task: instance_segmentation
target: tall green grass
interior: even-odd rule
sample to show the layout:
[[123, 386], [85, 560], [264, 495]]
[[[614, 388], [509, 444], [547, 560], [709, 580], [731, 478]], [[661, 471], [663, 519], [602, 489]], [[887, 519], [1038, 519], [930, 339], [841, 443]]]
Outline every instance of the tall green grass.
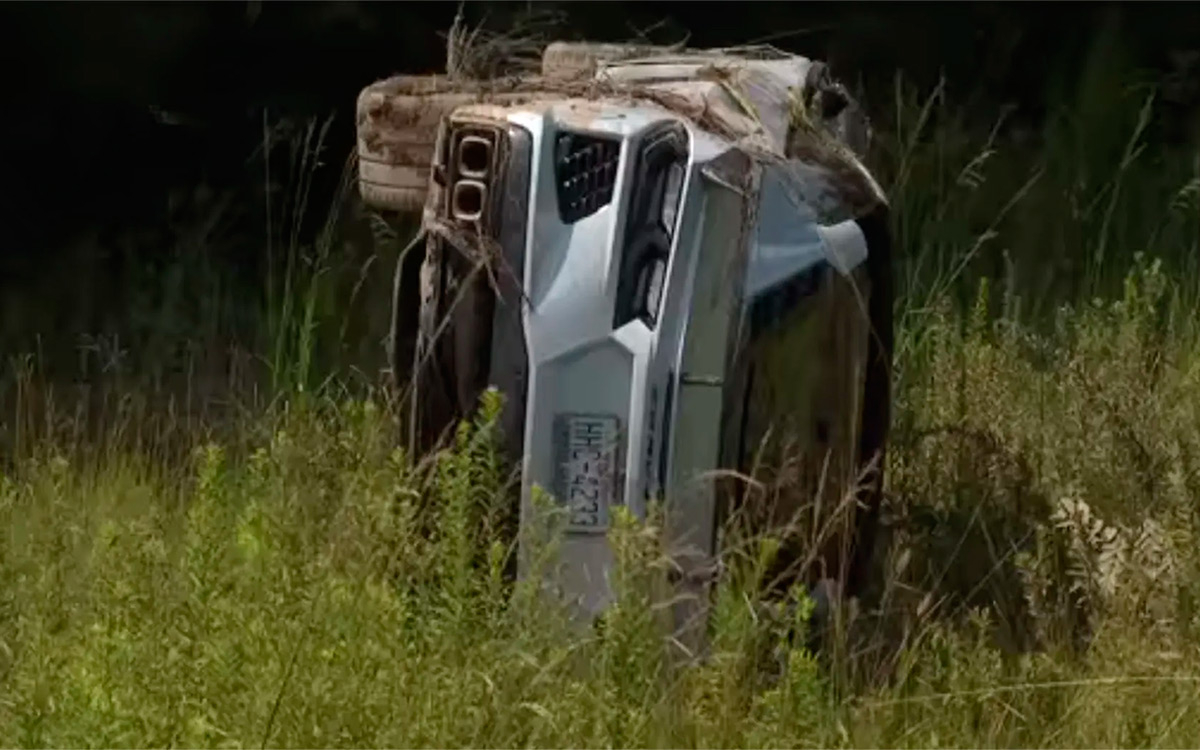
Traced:
[[[597, 628], [579, 628], [528, 579], [512, 585], [505, 574], [515, 549], [505, 521], [510, 479], [495, 450], [498, 399], [490, 393], [442, 452], [419, 459], [397, 448], [389, 391], [374, 389], [369, 357], [385, 330], [371, 296], [391, 285], [384, 261], [404, 233], [376, 220], [369, 250], [349, 226], [370, 219], [339, 207], [304, 233], [306, 181], [320, 162], [321, 126], [269, 132], [295, 166], [286, 202], [272, 204], [266, 311], [245, 349], [262, 352], [245, 380], [225, 369], [219, 409], [139, 397], [145, 379], [115, 354], [100, 407], [42, 377], [36, 355], [11, 360], [0, 483], [0, 744], [12, 746], [1191, 746], [1200, 734], [1200, 354], [1196, 264], [1200, 214], [1197, 152], [1156, 141], [1154, 92], [1099, 52], [1080, 83], [1032, 141], [998, 126], [977, 132], [938, 91], [912, 92], [899, 80], [872, 161], [893, 196], [900, 286], [895, 420], [876, 590], [846, 611], [836, 648], [819, 656], [805, 650], [804, 615], [757, 599], [773, 540], [755, 540], [729, 559], [716, 589], [708, 654], [682, 659], [663, 624], [668, 605], [657, 521], [620, 518], [614, 531], [616, 604]], [[553, 560], [555, 516], [547, 514], [522, 542], [537, 562]]]
[[[717, 591], [709, 657], [694, 665], [676, 658], [661, 622], [669, 596], [658, 584], [661, 560], [655, 524], [617, 523], [617, 603], [597, 630], [579, 630], [528, 581], [511, 588], [502, 574], [512, 549], [498, 533], [508, 478], [494, 451], [495, 398], [435, 457], [417, 462], [395, 447], [391, 415], [375, 400], [316, 400], [251, 420], [238, 443], [202, 443], [182, 466], [121, 456], [70, 460], [50, 448], [24, 461], [0, 481], [0, 657], [0, 736], [5, 745], [398, 746], [1186, 745], [1200, 732], [1200, 559], [1196, 542], [1198, 361], [1192, 348], [1166, 344], [1155, 357], [1146, 330], [1160, 277], [1151, 267], [1133, 278], [1125, 298], [1066, 317], [1062, 344], [1036, 362], [1027, 333], [979, 318], [964, 339], [951, 312], [939, 313], [928, 335], [939, 340], [922, 381], [906, 383], [904, 409], [919, 415], [894, 444], [884, 595], [847, 625], [845, 664], [823, 663], [786, 634], [789, 615], [756, 600], [756, 574], [771, 546], [733, 560]], [[944, 397], [943, 381], [961, 378], [974, 396], [963, 413]], [[553, 544], [553, 533], [527, 540], [535, 551]]]

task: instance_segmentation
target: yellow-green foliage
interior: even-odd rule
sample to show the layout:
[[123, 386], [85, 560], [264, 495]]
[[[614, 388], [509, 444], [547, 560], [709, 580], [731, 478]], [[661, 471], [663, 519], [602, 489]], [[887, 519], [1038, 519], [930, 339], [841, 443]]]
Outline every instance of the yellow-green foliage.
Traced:
[[[274, 278], [270, 289], [296, 294], [268, 321], [278, 402], [245, 414], [225, 408], [196, 421], [114, 387], [76, 414], [18, 360], [14, 408], [0, 415], [0, 745], [105, 747], [642, 746], [1192, 746], [1200, 737], [1200, 333], [1196, 320], [1200, 159], [1145, 146], [1149, 106], [1120, 101], [1128, 87], [1097, 78], [1041, 134], [1041, 151], [971, 132], [945, 105], [940, 89], [923, 104], [898, 83], [895, 120], [879, 132], [873, 167], [891, 196], [899, 292], [894, 420], [876, 590], [849, 611], [830, 652], [818, 659], [803, 648], [805, 601], [790, 609], [755, 598], [777, 539], [743, 540], [725, 562], [712, 604], [709, 654], [684, 660], [663, 627], [668, 600], [657, 516], [640, 523], [616, 513], [616, 604], [594, 628], [573, 626], [532, 577], [512, 586], [511, 486], [493, 442], [499, 403], [492, 393], [440, 454], [420, 462], [396, 449], [395, 416], [383, 400], [322, 397], [315, 330], [349, 308], [316, 286]], [[537, 567], [553, 562], [555, 513], [539, 495], [539, 513], [522, 550]]]
[[1039, 337], [979, 315], [961, 324], [949, 310], [938, 312], [898, 389], [900, 414], [891, 459], [889, 520], [880, 613], [866, 607], [849, 627], [850, 653], [824, 665], [784, 635], [788, 617], [752, 597], [758, 560], [732, 559], [714, 602], [711, 654], [695, 665], [675, 659], [664, 629], [658, 524], [617, 517], [617, 604], [596, 629], [573, 627], [531, 581], [509, 588], [501, 573], [511, 549], [500, 542], [507, 477], [493, 451], [495, 396], [438, 457], [418, 465], [393, 447], [391, 416], [373, 401], [316, 404], [264, 417], [239, 444], [202, 443], [186, 473], [135, 460], [29, 459], [0, 481], [0, 743], [13, 746], [346, 746], [1181, 745], [1200, 737], [1200, 559], [1195, 538], [1200, 360], [1169, 314], [1174, 286], [1152, 262], [1135, 269], [1122, 299], [1061, 312], [1057, 331]]

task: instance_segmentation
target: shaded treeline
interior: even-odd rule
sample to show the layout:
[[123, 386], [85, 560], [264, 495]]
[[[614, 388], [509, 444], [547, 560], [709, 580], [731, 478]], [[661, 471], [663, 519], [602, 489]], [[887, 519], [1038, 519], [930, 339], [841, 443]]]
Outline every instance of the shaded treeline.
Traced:
[[[457, 9], [453, 3], [313, 3], [9, 4], [0, 11], [0, 37], [6, 104], [0, 123], [0, 221], [0, 353], [36, 352], [45, 371], [78, 376], [81, 348], [98, 351], [97, 336], [162, 369], [183, 342], [205, 340], [210, 349], [234, 341], [259, 350], [280, 332], [261, 321], [288, 265], [340, 269], [347, 288], [387, 268], [378, 230], [373, 237], [351, 197], [337, 242], [313, 249], [340, 187], [342, 162], [353, 144], [352, 100], [362, 84], [390, 73], [438, 70], [444, 56], [441, 36]], [[965, 112], [965, 126], [986, 132], [1003, 106], [1013, 105], [1006, 126], [1033, 138], [1056, 103], [1072, 96], [1101, 30], [1117, 30], [1104, 42], [1121, 64], [1147, 81], [1161, 81], [1180, 65], [1178, 52], [1194, 48], [1195, 5], [1008, 4], [742, 3], [674, 3], [476, 3], [465, 6], [467, 17], [503, 26], [507, 17], [528, 11], [560, 16], [562, 36], [625, 40], [641, 33], [653, 41], [715, 46], [763, 40], [828, 60], [861, 90], [880, 128], [890, 128], [895, 114], [894, 77], [900, 70], [916, 92], [929, 92], [945, 74], [946, 96]], [[1164, 139], [1190, 121], [1187, 113], [1158, 107]], [[303, 160], [321, 142], [319, 161]], [[355, 345], [361, 354], [372, 349], [369, 341]]]

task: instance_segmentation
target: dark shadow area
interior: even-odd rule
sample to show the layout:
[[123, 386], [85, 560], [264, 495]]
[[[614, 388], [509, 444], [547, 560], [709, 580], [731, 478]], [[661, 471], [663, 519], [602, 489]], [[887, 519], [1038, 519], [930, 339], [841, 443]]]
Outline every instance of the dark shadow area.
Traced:
[[[0, 128], [0, 352], [5, 370], [26, 353], [39, 377], [79, 385], [102, 373], [132, 374], [163, 391], [219, 393], [237, 378], [269, 387], [356, 369], [370, 380], [383, 364], [392, 266], [409, 230], [367, 214], [346, 177], [354, 142], [353, 103], [362, 86], [396, 72], [436, 72], [445, 66], [444, 36], [458, 7], [451, 3], [147, 3], [7, 4], [0, 8], [0, 52], [6, 104]], [[1136, 78], [1162, 87], [1151, 128], [1161, 142], [1186, 133], [1195, 121], [1198, 10], [1193, 4], [1147, 5], [967, 3], [739, 3], [735, 14], [725, 3], [487, 3], [465, 4], [466, 22], [502, 29], [530, 11], [555, 22], [553, 36], [715, 46], [766, 42], [824, 60], [859, 93], [879, 130], [902, 142], [897, 81], [926, 97], [942, 80], [965, 137], [981, 141], [1006, 107], [1005, 132], [1014, 144], [1038, 139], [1045, 120], [1078, 86], [1099, 38]]]

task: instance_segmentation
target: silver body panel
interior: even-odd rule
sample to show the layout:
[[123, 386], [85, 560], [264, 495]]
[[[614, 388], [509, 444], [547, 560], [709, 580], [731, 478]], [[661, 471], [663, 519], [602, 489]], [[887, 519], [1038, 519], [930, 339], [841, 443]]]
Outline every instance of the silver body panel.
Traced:
[[[522, 471], [522, 517], [528, 522], [535, 486], [565, 503], [571, 490], [564, 481], [564, 419], [580, 414], [615, 419], [618, 426], [611, 477], [614, 501], [644, 518], [649, 499], [669, 498], [668, 527], [672, 549], [687, 574], [710, 568], [715, 550], [715, 493], [708, 476], [719, 467], [727, 360], [754, 302], [780, 285], [824, 262], [848, 275], [867, 258], [862, 235], [852, 221], [824, 228], [812, 208], [795, 202], [778, 167], [753, 163], [743, 185], [730, 185], [707, 169], [735, 147], [662, 109], [565, 100], [540, 108], [512, 108], [504, 117], [532, 133], [533, 157], [523, 283], [527, 296], [522, 315], [529, 358]], [[632, 187], [634, 152], [646, 133], [665, 123], [676, 123], [687, 132], [688, 156], [657, 326], [636, 319], [613, 328], [622, 243]], [[562, 129], [621, 138], [620, 170], [611, 203], [573, 224], [560, 220], [554, 181], [554, 135]], [[556, 587], [589, 614], [598, 614], [610, 600], [611, 552], [606, 538], [611, 516], [592, 529], [569, 524], [561, 555]]]
[[[533, 495], [544, 490], [566, 511], [567, 528], [551, 583], [586, 615], [596, 615], [611, 601], [609, 532], [616, 506], [644, 518], [652, 501], [665, 502], [666, 539], [683, 592], [696, 595], [677, 607], [681, 625], [699, 625], [717, 551], [717, 529], [728, 501], [712, 480], [713, 471], [739, 468], [779, 423], [800, 442], [778, 449], [813, 453], [813, 463], [854, 460], [868, 322], [868, 244], [859, 218], [886, 201], [842, 135], [854, 118], [825, 112], [814, 98], [831, 90], [820, 63], [771, 51], [653, 52], [643, 60], [619, 45], [567, 45], [546, 50], [544, 78], [496, 91], [491, 82], [454, 82], [431, 77], [400, 77], [366, 88], [359, 99], [359, 147], [363, 198], [396, 210], [422, 205], [428, 241], [421, 268], [413, 392], [427, 394], [409, 427], [414, 443], [423, 424], [431, 435], [470, 409], [484, 379], [509, 396], [501, 426], [510, 438], [505, 450], [521, 467], [521, 524], [534, 519]], [[511, 271], [494, 290], [471, 292], [462, 306], [450, 299], [471, 285], [463, 269], [488, 246], [497, 247]], [[408, 312], [397, 273], [397, 332]], [[438, 343], [441, 318], [453, 319], [449, 343]], [[773, 516], [776, 523], [802, 502], [798, 495]]]

